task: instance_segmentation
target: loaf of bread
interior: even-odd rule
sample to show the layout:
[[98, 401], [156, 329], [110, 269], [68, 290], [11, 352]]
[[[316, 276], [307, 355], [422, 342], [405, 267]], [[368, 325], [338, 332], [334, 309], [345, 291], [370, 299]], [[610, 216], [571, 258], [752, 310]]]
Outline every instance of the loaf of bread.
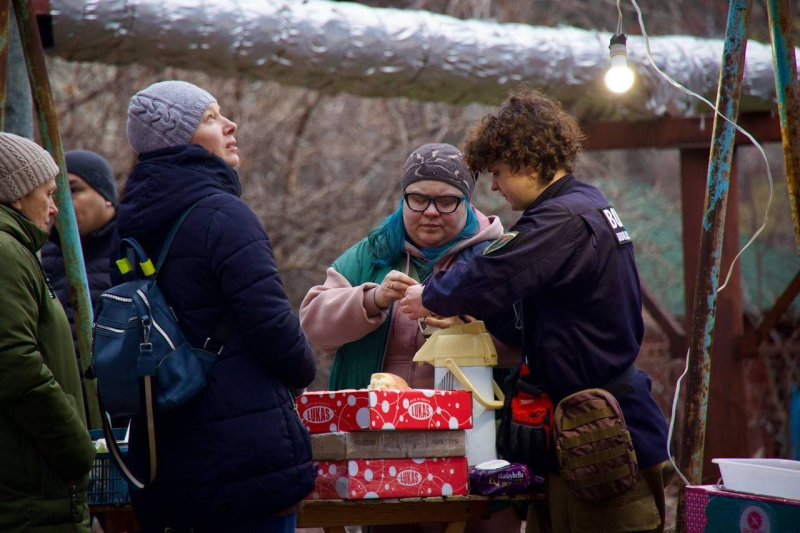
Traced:
[[410, 390], [411, 388], [404, 379], [396, 375], [389, 373], [373, 373], [368, 388], [370, 390]]

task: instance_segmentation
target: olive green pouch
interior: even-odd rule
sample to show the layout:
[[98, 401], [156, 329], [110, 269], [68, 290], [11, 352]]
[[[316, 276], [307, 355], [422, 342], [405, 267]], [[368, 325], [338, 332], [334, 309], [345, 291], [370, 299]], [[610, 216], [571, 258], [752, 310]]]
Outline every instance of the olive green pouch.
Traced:
[[618, 401], [611, 393], [603, 389], [586, 389], [564, 398], [556, 408], [554, 416], [554, 434], [560, 474], [576, 497], [588, 501], [598, 501], [609, 500], [627, 492], [634, 487], [638, 473], [638, 465], [630, 434]]

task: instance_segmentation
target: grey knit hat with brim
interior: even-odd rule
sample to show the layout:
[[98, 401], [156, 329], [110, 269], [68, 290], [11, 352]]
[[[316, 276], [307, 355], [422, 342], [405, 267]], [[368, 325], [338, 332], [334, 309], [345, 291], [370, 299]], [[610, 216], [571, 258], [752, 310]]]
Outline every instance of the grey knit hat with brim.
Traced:
[[8, 133], [0, 132], [0, 204], [10, 204], [26, 196], [38, 187], [55, 178], [59, 172], [59, 168], [49, 153], [34, 142], [22, 137]]
[[156, 83], [137, 93], [130, 99], [126, 134], [130, 144], [136, 152], [140, 154], [172, 146], [190, 143], [207, 107], [217, 100], [206, 91], [190, 83], [181, 81], [165, 81]]
[[457, 148], [449, 144], [439, 143], [432, 143], [421, 146], [408, 157], [403, 169], [402, 186], [404, 191], [411, 184], [420, 181], [439, 181], [458, 188], [470, 201], [474, 191], [477, 174], [470, 171], [464, 161], [464, 154]]

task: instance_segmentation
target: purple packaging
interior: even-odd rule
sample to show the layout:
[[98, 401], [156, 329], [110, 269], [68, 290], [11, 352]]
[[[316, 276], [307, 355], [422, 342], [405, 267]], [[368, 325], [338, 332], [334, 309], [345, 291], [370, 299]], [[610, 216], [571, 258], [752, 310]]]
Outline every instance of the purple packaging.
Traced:
[[510, 463], [501, 459], [480, 464], [470, 468], [470, 493], [485, 495], [512, 495], [525, 491], [532, 482], [540, 484], [544, 482], [543, 478], [532, 474], [526, 465], [518, 463]]

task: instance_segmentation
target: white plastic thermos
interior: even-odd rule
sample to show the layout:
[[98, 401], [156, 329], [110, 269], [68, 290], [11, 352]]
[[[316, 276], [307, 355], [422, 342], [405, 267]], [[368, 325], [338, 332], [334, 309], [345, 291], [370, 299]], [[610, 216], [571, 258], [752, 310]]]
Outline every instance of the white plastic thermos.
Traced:
[[[478, 321], [434, 332], [414, 357], [413, 361], [419, 364], [430, 363], [435, 367], [435, 389], [440, 390], [464, 390], [472, 393], [473, 409], [473, 428], [466, 430], [468, 464], [472, 466], [491, 460], [497, 459], [495, 414], [494, 410], [502, 408], [503, 393], [493, 380], [492, 369], [497, 363], [497, 351], [483, 322]], [[495, 393], [500, 400], [494, 400]]]

